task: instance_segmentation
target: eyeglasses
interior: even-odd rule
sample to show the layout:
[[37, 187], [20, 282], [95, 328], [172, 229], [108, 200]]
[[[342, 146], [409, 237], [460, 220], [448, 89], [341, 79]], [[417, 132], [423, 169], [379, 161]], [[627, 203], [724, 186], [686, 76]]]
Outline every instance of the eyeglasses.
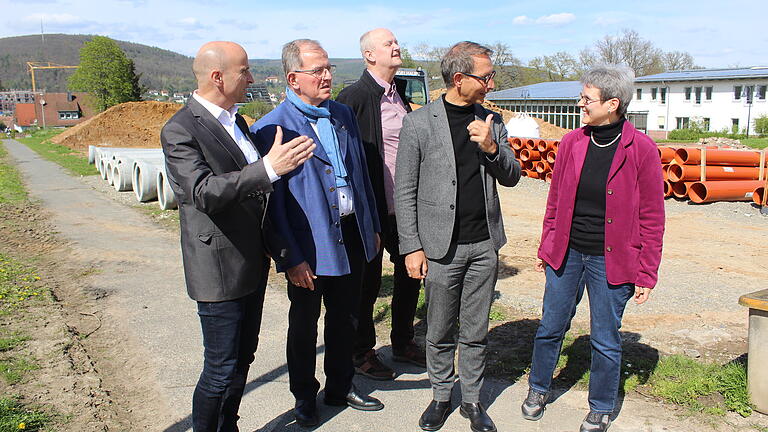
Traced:
[[492, 71], [492, 72], [484, 76], [479, 76], [467, 73], [463, 73], [463, 72], [460, 74], [474, 78], [484, 83], [485, 86], [488, 86], [489, 82], [494, 79], [495, 75], [496, 75], [496, 71]]
[[330, 65], [322, 67], [317, 67], [312, 69], [304, 70], [294, 70], [291, 72], [300, 73], [304, 73], [312, 75], [321, 80], [327, 71], [329, 75], [333, 75], [336, 69], [336, 65]]
[[583, 101], [585, 106], [595, 102], [604, 102], [604, 100], [600, 99], [594, 99], [594, 100], [587, 97], [580, 93], [578, 101], [579, 102]]

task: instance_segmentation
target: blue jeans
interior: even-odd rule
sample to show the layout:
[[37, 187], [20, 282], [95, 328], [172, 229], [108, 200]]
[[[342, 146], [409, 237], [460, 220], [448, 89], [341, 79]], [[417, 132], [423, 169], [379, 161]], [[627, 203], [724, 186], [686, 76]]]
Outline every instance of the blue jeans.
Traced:
[[543, 315], [535, 337], [529, 384], [535, 391], [545, 393], [549, 391], [565, 334], [568, 330], [586, 286], [590, 305], [590, 322], [591, 360], [589, 390], [589, 403], [591, 411], [603, 413], [613, 413], [619, 387], [622, 350], [622, 341], [619, 331], [625, 306], [634, 293], [634, 284], [613, 285], [608, 283], [605, 268], [605, 256], [586, 255], [570, 248], [559, 271], [546, 266], [546, 284], [543, 305]]
[[216, 302], [198, 302], [198, 312], [202, 328], [204, 351], [204, 367], [194, 392], [192, 415], [194, 432], [237, 432], [238, 412], [250, 365], [253, 361], [258, 342], [265, 291], [263, 287], [254, 293], [236, 300]]

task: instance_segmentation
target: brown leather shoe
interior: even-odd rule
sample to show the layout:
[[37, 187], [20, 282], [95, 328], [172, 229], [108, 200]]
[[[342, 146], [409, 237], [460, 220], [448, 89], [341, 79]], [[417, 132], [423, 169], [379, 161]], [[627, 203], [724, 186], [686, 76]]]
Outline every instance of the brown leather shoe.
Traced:
[[353, 360], [355, 367], [355, 372], [360, 375], [376, 380], [393, 380], [395, 376], [394, 370], [382, 363], [376, 354], [375, 350], [371, 349], [361, 356], [356, 356]]
[[425, 353], [413, 342], [411, 342], [403, 347], [393, 347], [392, 350], [393, 354], [392, 357], [394, 361], [410, 363], [419, 367], [426, 368], [426, 362]]

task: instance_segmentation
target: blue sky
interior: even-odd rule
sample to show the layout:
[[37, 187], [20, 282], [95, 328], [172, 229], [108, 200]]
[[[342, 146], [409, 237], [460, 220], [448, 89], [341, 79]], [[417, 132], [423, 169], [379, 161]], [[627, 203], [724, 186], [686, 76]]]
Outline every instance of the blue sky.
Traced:
[[633, 29], [663, 50], [681, 50], [690, 52], [701, 66], [716, 67], [768, 65], [768, 34], [765, 30], [768, 13], [768, 0], [748, 0], [716, 1], [704, 0], [617, 2], [599, 1], [563, 2], [529, 1], [435, 1], [393, 0], [386, 2], [335, 1], [329, 0], [316, 2], [193, 0], [111, 0], [89, 1], [63, 0], [0, 0], [0, 37], [39, 33], [42, 17], [46, 33], [97, 34], [172, 50], [191, 56], [203, 42], [210, 40], [232, 40], [243, 44], [251, 58], [278, 58], [282, 43], [300, 37], [318, 38], [332, 57], [359, 57], [357, 45], [359, 35], [371, 28], [383, 26], [392, 29], [402, 44], [408, 48], [423, 42], [435, 46], [447, 46], [462, 39], [488, 43], [499, 41], [509, 44], [516, 56], [525, 62], [536, 56], [562, 51], [574, 54], [608, 34], [616, 34], [623, 28]]

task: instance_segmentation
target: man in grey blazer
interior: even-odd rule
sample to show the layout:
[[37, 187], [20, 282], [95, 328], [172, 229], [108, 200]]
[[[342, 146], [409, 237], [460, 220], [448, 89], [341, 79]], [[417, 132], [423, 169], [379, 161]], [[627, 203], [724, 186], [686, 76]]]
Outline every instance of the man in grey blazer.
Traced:
[[242, 47], [232, 42], [209, 42], [201, 47], [192, 66], [199, 86], [188, 103], [163, 126], [161, 139], [169, 180], [179, 205], [182, 254], [188, 295], [197, 302], [204, 344], [204, 367], [193, 395], [192, 421], [194, 431], [237, 431], [238, 410], [250, 364], [256, 351], [269, 264], [262, 240], [262, 222], [272, 183], [311, 157], [315, 144], [303, 135], [281, 145], [282, 135], [279, 129], [270, 152], [262, 157], [255, 148], [245, 120], [237, 113], [236, 103], [243, 99], [246, 87], [253, 82], [246, 53]]
[[454, 358], [457, 342], [459, 347], [459, 375], [462, 393], [461, 414], [470, 419], [471, 429], [476, 432], [494, 432], [496, 427], [479, 402], [479, 394], [482, 387], [490, 309], [497, 277], [498, 251], [506, 242], [496, 184], [513, 187], [520, 178], [521, 168], [507, 143], [507, 134], [500, 116], [482, 107], [485, 94], [493, 89], [495, 73], [490, 58], [492, 50], [472, 42], [460, 42], [450, 48], [441, 61], [442, 74], [448, 90], [444, 96], [405, 117], [400, 135], [395, 182], [395, 202], [401, 253], [406, 254], [405, 263], [409, 276], [425, 280], [427, 308], [427, 333], [426, 342], [427, 368], [433, 391], [433, 400], [422, 415], [419, 424], [423, 430], [433, 431], [441, 428], [450, 410], [450, 401], [454, 378]]

